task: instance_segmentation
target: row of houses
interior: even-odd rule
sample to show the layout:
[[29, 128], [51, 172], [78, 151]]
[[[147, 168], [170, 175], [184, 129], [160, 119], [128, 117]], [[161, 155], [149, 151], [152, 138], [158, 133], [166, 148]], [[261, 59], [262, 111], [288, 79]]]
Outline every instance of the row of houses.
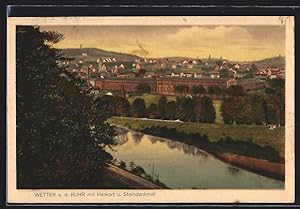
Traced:
[[256, 76], [260, 78], [271, 78], [269, 79], [280, 78], [285, 79], [285, 69], [281, 68], [273, 67], [268, 67], [264, 69], [262, 69], [256, 73]]

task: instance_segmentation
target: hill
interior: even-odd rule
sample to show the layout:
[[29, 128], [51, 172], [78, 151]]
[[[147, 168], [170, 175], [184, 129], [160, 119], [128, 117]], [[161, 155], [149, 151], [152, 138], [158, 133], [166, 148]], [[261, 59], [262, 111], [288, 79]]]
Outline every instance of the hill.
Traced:
[[[66, 56], [75, 58], [76, 60], [80, 59], [91, 60], [95, 60], [101, 57], [102, 58], [113, 58], [125, 60], [129, 61], [133, 61], [138, 58], [141, 58], [139, 56], [124, 53], [114, 52], [104, 50], [95, 48], [81, 48], [83, 49], [77, 48], [65, 48], [67, 49], [62, 49], [62, 51]], [[83, 56], [83, 54], [86, 54], [86, 56]]]
[[[75, 58], [77, 60], [82, 60], [94, 62], [99, 58], [111, 58], [115, 57], [117, 59], [124, 61], [133, 62], [137, 59], [141, 59], [141, 57], [135, 55], [124, 53], [108, 51], [102, 49], [92, 48], [65, 48], [67, 49], [62, 49], [62, 51], [66, 56]], [[277, 56], [279, 57], [273, 57], [255, 61], [248, 61], [242, 62], [223, 59], [229, 62], [234, 63], [242, 63], [255, 64], [262, 67], [265, 66], [274, 66], [282, 68], [286, 67], [285, 66], [285, 57]], [[193, 59], [195, 58], [183, 57], [175, 57], [169, 56], [171, 57], [158, 58], [151, 58], [153, 59], [167, 59], [170, 61], [181, 61], [186, 59], [188, 60]], [[220, 59], [217, 58], [212, 58], [209, 60], [206, 58], [200, 58], [203, 62], [207, 62], [214, 63]], [[84, 53], [87, 56], [83, 56]]]
[[285, 68], [285, 57], [277, 56], [279, 57], [274, 57], [261, 60], [257, 61], [249, 62], [252, 63], [253, 63], [257, 65], [258, 66], [275, 66], [281, 68]]

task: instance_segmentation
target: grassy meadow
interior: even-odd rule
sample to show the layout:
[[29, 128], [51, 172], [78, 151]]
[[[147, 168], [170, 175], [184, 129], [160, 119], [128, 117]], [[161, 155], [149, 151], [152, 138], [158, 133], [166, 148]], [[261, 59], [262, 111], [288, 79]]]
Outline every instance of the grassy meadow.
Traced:
[[265, 146], [268, 145], [276, 150], [283, 159], [284, 157], [284, 142], [285, 144], [284, 135], [284, 127], [277, 128], [273, 130], [269, 130], [266, 126], [244, 125], [240, 125], [214, 124], [203, 123], [179, 122], [166, 121], [156, 120], [151, 120], [135, 118], [125, 117], [113, 117], [108, 120], [109, 123], [128, 127], [130, 129], [138, 131], [147, 128], [147, 127], [158, 126], [160, 127], [165, 126], [168, 128], [176, 128], [176, 130], [185, 132], [186, 134], [192, 133], [196, 133], [207, 134], [210, 141], [217, 141], [228, 136], [235, 140], [252, 140], [252, 142], [261, 146]]

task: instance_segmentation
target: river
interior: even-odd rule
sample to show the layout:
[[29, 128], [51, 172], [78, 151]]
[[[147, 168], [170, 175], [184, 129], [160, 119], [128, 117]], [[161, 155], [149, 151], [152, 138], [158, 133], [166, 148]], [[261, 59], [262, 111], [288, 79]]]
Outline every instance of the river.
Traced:
[[118, 145], [114, 147], [114, 151], [109, 151], [115, 159], [124, 161], [128, 166], [131, 161], [142, 167], [149, 174], [163, 183], [168, 187], [174, 189], [284, 189], [284, 182], [259, 175], [230, 165], [219, 160], [213, 156], [195, 147], [187, 145], [182, 143], [143, 134], [136, 132], [119, 129], [116, 138]]

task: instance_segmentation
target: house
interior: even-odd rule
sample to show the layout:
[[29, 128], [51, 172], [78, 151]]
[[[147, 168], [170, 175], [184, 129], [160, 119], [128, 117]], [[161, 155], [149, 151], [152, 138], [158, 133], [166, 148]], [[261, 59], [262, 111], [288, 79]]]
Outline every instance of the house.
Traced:
[[211, 72], [210, 73], [210, 77], [213, 78], [219, 78], [220, 76], [219, 77], [219, 72], [217, 71], [213, 71]]
[[193, 62], [191, 61], [189, 61], [187, 65], [187, 68], [192, 69], [193, 67]]
[[198, 63], [195, 59], [194, 61], [193, 59], [192, 64], [198, 64]]
[[172, 64], [171, 68], [174, 69], [178, 68], [177, 67], [176, 64]]
[[233, 67], [235, 70], [238, 70], [242, 67], [238, 64], [234, 64]]
[[171, 77], [180, 77], [180, 74], [171, 73]]
[[233, 74], [236, 74], [237, 72], [237, 71], [231, 68], [228, 70], [228, 71]]
[[120, 64], [118, 68], [118, 70], [125, 70], [125, 66], [122, 64]]
[[202, 74], [196, 73], [194, 73], [193, 77], [196, 78], [201, 78], [202, 76]]
[[118, 71], [118, 66], [116, 64], [111, 70], [112, 73], [117, 73]]
[[102, 65], [99, 70], [99, 72], [107, 72], [108, 66], [107, 68], [106, 64], [102, 64]]
[[185, 76], [188, 78], [191, 78], [192, 76], [192, 74], [191, 73], [187, 73]]
[[142, 69], [142, 64], [141, 63], [137, 63], [135, 66], [136, 69], [138, 70]]

